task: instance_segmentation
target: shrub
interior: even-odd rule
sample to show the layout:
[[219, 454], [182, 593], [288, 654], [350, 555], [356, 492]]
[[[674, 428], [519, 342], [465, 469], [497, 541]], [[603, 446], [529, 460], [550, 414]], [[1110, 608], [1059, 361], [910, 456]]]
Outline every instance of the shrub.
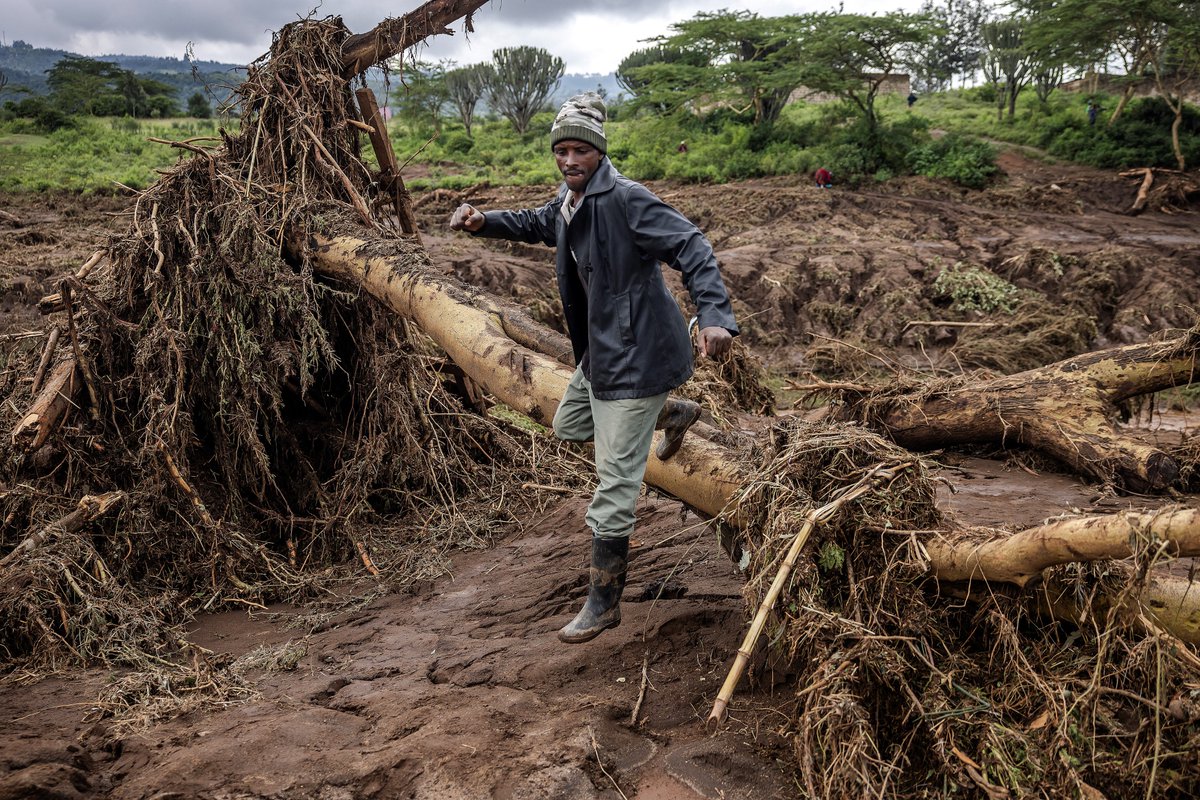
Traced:
[[986, 313], [996, 312], [1011, 313], [1015, 308], [1019, 299], [1019, 289], [1011, 283], [981, 267], [961, 262], [957, 262], [940, 273], [931, 287], [935, 298], [949, 299], [953, 310], [966, 312], [975, 311]]
[[916, 147], [909, 151], [907, 158], [908, 166], [912, 172], [929, 177], [947, 179], [969, 188], [983, 188], [997, 171], [995, 147], [985, 142], [957, 134], [949, 134], [939, 139]]

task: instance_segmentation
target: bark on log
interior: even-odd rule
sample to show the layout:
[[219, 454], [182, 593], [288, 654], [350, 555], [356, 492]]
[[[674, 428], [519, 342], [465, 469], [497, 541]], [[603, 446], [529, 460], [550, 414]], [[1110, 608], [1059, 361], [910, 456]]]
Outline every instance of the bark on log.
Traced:
[[[386, 243], [348, 236], [330, 237], [311, 235], [307, 241], [292, 241], [293, 250], [307, 246], [317, 272], [354, 282], [397, 313], [412, 320], [434, 339], [464, 371], [507, 405], [542, 423], [550, 421], [573, 370], [551, 357], [514, 341], [508, 331], [519, 331], [528, 342], [539, 341], [531, 332], [536, 325], [521, 308], [499, 301], [448, 276], [424, 267], [419, 256], [397, 252]], [[1195, 509], [1147, 519], [1133, 515], [1056, 523], [1015, 534], [1011, 546], [1003, 539], [985, 543], [976, 538], [928, 540], [932, 577], [948, 582], [973, 578], [1025, 584], [1031, 572], [1065, 561], [1120, 557], [1129, 553], [1129, 525], [1147, 522], [1146, 533], [1167, 541], [1174, 555], [1200, 552], [1200, 515]], [[738, 468], [723, 446], [689, 435], [674, 458], [664, 463], [651, 455], [645, 480], [713, 518], [723, 514], [735, 531], [744, 527], [733, 500], [750, 477]], [[1148, 604], [1148, 612], [1175, 635], [1192, 640], [1187, 628], [1177, 629], [1178, 621], [1200, 616], [1200, 591], [1177, 593]]]
[[1179, 466], [1163, 451], [1121, 436], [1116, 427], [1118, 404], [1130, 398], [1193, 382], [1200, 374], [1196, 355], [1200, 345], [1200, 330], [1194, 329], [1183, 336], [1162, 342], [1138, 344], [1085, 354], [1058, 363], [915, 400], [900, 399], [890, 404], [872, 420], [902, 446], [918, 450], [973, 443], [1019, 444], [1046, 452], [1083, 474], [1136, 491], [1163, 491], [1177, 479]]
[[453, 31], [447, 27], [460, 18], [467, 17], [466, 31], [473, 31], [470, 16], [489, 0], [431, 0], [420, 7], [400, 17], [387, 19], [367, 33], [352, 35], [343, 42], [342, 49], [343, 76], [348, 78], [392, 57], [430, 36], [440, 34], [452, 35]]
[[1140, 535], [1148, 542], [1153, 538], [1166, 544], [1168, 555], [1186, 557], [1200, 555], [1200, 508], [1174, 508], [1154, 513], [1125, 512], [1119, 514], [1060, 520], [981, 543], [975, 541], [964, 547], [962, 542], [934, 539], [924, 543], [940, 580], [960, 581], [983, 578], [992, 581], [1002, 581], [1024, 586], [1049, 567], [1076, 561], [1114, 560], [1133, 556], [1135, 541]]
[[14, 444], [22, 444], [25, 450], [34, 450], [43, 445], [66, 412], [74, 406], [73, 395], [82, 388], [82, 375], [76, 360], [72, 358], [59, 363], [54, 369], [42, 390], [21, 420], [12, 431], [11, 437]]

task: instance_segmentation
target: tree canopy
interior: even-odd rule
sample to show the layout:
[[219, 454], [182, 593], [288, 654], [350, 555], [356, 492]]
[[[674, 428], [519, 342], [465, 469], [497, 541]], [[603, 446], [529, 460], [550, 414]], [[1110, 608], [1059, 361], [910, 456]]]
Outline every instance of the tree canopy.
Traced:
[[926, 15], [896, 12], [877, 16], [829, 13], [812, 14], [804, 18], [804, 31], [800, 52], [800, 77], [804, 86], [811, 90], [833, 94], [847, 101], [860, 112], [868, 133], [874, 132], [878, 123], [875, 101], [882, 85], [906, 63], [907, 54], [917, 47], [927, 44], [940, 29], [935, 21]]
[[520, 46], [512, 48], [502, 48], [493, 52], [492, 69], [489, 75], [488, 90], [492, 109], [509, 120], [517, 133], [524, 134], [528, 129], [532, 116], [545, 108], [565, 72], [565, 65], [562, 59], [541, 48]]
[[726, 105], [740, 112], [752, 111], [755, 125], [770, 124], [776, 120], [792, 92], [799, 84], [799, 16], [765, 18], [748, 11], [699, 12], [693, 19], [673, 24], [674, 34], [656, 39], [656, 47], [646, 52], [644, 65], [624, 64], [623, 85], [638, 86], [637, 101], [673, 110], [699, 103], [706, 106]]
[[129, 116], [133, 117], [170, 116], [179, 113], [174, 87], [160, 81], [141, 77], [112, 63], [79, 56], [69, 55], [59, 60], [47, 73], [47, 80], [51, 90], [50, 104], [64, 114], [90, 114], [100, 116]]

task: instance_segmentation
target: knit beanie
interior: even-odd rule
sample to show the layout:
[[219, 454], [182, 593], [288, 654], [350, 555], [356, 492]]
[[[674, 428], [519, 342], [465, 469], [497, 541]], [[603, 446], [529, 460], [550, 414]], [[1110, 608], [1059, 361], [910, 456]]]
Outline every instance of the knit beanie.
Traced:
[[604, 130], [604, 123], [606, 119], [606, 109], [603, 99], [595, 92], [589, 91], [571, 97], [562, 105], [551, 128], [551, 148], [563, 140], [572, 139], [586, 142], [594, 146], [603, 153], [607, 153], [607, 142]]

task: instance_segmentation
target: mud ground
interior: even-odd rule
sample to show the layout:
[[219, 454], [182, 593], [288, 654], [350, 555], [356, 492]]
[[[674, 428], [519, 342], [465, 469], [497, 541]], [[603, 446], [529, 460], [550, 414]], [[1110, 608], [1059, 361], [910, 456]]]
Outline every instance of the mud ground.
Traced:
[[[199, 705], [150, 724], [126, 725], [104, 717], [100, 695], [118, 672], [71, 669], [36, 681], [13, 673], [0, 686], [0, 798], [601, 798], [701, 800], [797, 797], [775, 711], [788, 700], [789, 676], [760, 658], [733, 701], [730, 721], [714, 735], [703, 726], [750, 616], [741, 595], [742, 580], [707, 526], [671, 498], [649, 491], [641, 503], [622, 626], [583, 646], [561, 646], [553, 632], [571, 618], [585, 590], [588, 542], [582, 522], [588, 496], [566, 495], [544, 515], [513, 526], [488, 550], [457, 553], [447, 574], [401, 591], [371, 594], [364, 584], [341, 610], [279, 607], [224, 612], [199, 618], [189, 636], [217, 660], [244, 663], [245, 691], [222, 704]], [[1048, 165], [1008, 153], [1003, 183], [984, 192], [965, 192], [922, 181], [824, 192], [783, 178], [716, 187], [654, 186], [710, 233], [753, 351], [781, 375], [803, 375], [822, 337], [872, 339], [887, 356], [944, 369], [961, 361], [958, 327], [915, 338], [903, 319], [937, 319], [928, 286], [943, 265], [960, 261], [1028, 266], [1031, 253], [1054, 253], [1067, 284], [1081, 270], [1109, 265], [1093, 346], [1130, 341], [1190, 320], [1200, 295], [1200, 232], [1195, 213], [1127, 215], [1137, 184], [1109, 173]], [[0, 335], [40, 328], [35, 301], [80, 264], [116, 224], [121, 198], [5, 197], [0, 206]], [[940, 502], [967, 523], [1018, 529], [1061, 513], [1151, 507], [1164, 499], [1120, 495], [1025, 458], [979, 452], [944, 455]], [[465, 199], [489, 208], [527, 206], [547, 200], [550, 188], [479, 187], [417, 198], [425, 240], [436, 264], [554, 316], [550, 251], [449, 236], [442, 226], [450, 208]], [[1167, 441], [1196, 432], [1197, 416], [1160, 408], [1131, 422], [1147, 438]], [[1047, 287], [1046, 275], [1013, 273], [1014, 280]]]

